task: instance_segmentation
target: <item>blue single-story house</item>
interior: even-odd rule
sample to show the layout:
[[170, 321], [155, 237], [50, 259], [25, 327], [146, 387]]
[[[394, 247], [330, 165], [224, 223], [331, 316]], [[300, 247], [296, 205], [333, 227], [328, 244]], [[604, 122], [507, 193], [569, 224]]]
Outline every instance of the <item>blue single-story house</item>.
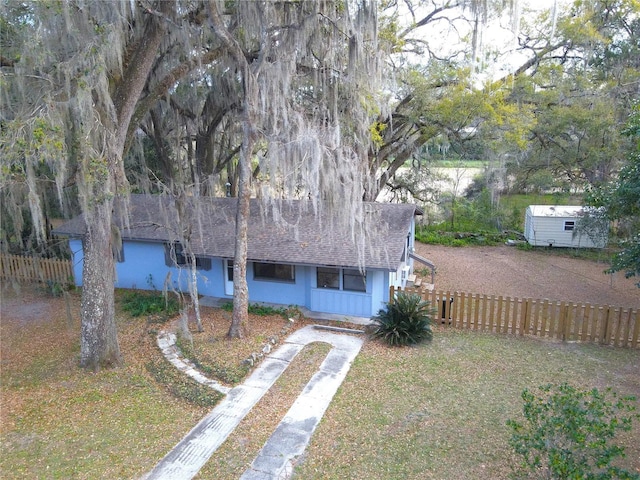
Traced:
[[[403, 287], [413, 271], [415, 216], [423, 213], [415, 205], [366, 202], [362, 205], [360, 226], [355, 229], [326, 210], [316, 211], [309, 200], [279, 200], [277, 206], [252, 198], [249, 218], [247, 278], [250, 302], [264, 302], [305, 307], [311, 311], [369, 318], [389, 301], [389, 286]], [[176, 290], [188, 291], [191, 256], [184, 253], [177, 232], [188, 230], [197, 270], [198, 293], [210, 297], [231, 299], [233, 294], [233, 267], [237, 198], [187, 197], [176, 209], [176, 200], [169, 195], [130, 195], [128, 204], [115, 209], [114, 220], [120, 232], [122, 247], [116, 255], [116, 288], [161, 289], [168, 277]], [[82, 286], [82, 272], [84, 221], [80, 215], [55, 229], [53, 233], [68, 237], [74, 263], [75, 283]], [[178, 222], [180, 211], [183, 222]]]

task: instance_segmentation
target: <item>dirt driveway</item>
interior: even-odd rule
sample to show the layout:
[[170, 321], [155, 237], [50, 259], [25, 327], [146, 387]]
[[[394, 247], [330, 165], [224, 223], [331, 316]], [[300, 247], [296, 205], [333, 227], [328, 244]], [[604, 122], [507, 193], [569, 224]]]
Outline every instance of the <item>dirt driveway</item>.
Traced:
[[618, 306], [640, 308], [640, 289], [634, 285], [634, 279], [625, 279], [623, 272], [610, 275], [603, 273], [608, 264], [545, 253], [545, 251], [522, 251], [510, 246], [456, 248], [416, 243], [416, 253], [434, 262], [437, 269], [435, 284], [436, 290], [446, 290], [524, 298], [534, 298], [569, 301], [579, 303], [606, 304]]

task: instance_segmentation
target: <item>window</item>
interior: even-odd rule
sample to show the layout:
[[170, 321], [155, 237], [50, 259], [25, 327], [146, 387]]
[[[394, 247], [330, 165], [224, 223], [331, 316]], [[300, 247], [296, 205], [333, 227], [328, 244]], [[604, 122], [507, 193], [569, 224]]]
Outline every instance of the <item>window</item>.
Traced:
[[293, 265], [254, 262], [254, 279], [283, 281], [288, 282], [295, 282], [295, 270]]
[[318, 288], [340, 289], [340, 270], [336, 268], [317, 267], [317, 284]]
[[325, 267], [316, 267], [317, 283], [317, 288], [323, 288], [350, 291], [366, 292], [366, 275], [362, 275], [360, 271], [356, 269], [345, 269]]
[[351, 269], [343, 269], [343, 289], [352, 291], [365, 292], [366, 290], [366, 277], [362, 275], [359, 270]]
[[[186, 266], [190, 265], [191, 261], [190, 255], [184, 253], [183, 246], [179, 243], [173, 243], [171, 244], [165, 244], [165, 263], [169, 266]], [[195, 256], [195, 265], [197, 269], [206, 270], [211, 270], [211, 259], [206, 257], [199, 256]]]
[[564, 224], [564, 231], [573, 231], [575, 227], [575, 221], [565, 221]]
[[234, 278], [234, 261], [232, 260], [227, 260], [226, 262], [227, 276], [227, 281], [232, 282], [233, 282]]

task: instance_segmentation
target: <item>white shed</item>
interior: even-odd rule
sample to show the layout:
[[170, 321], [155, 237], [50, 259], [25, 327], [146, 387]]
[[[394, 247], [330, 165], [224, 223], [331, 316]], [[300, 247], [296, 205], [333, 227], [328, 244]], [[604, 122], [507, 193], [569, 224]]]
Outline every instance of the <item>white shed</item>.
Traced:
[[592, 207], [548, 205], [530, 205], [526, 210], [524, 235], [529, 244], [536, 246], [569, 247], [580, 248], [603, 248], [607, 245], [608, 230], [606, 226], [602, 226], [602, 222], [599, 223], [600, 229], [592, 228], [588, 232], [577, 229], [579, 219], [587, 214]]

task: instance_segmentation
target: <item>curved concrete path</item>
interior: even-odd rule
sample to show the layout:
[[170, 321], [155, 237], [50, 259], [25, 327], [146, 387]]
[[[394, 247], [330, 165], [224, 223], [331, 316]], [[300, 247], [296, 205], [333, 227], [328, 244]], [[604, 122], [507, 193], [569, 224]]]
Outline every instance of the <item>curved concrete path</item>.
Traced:
[[249, 468], [242, 476], [242, 480], [261, 480], [287, 478], [292, 470], [292, 460], [303, 453], [314, 431], [330, 402], [349, 370], [363, 343], [363, 338], [340, 334], [307, 326], [291, 334], [279, 348], [266, 357], [243, 384], [231, 389], [223, 400], [205, 417], [143, 478], [149, 480], [163, 479], [180, 480], [193, 478], [252, 408], [275, 382], [305, 345], [314, 342], [326, 342], [333, 346], [318, 370], [312, 377]]

